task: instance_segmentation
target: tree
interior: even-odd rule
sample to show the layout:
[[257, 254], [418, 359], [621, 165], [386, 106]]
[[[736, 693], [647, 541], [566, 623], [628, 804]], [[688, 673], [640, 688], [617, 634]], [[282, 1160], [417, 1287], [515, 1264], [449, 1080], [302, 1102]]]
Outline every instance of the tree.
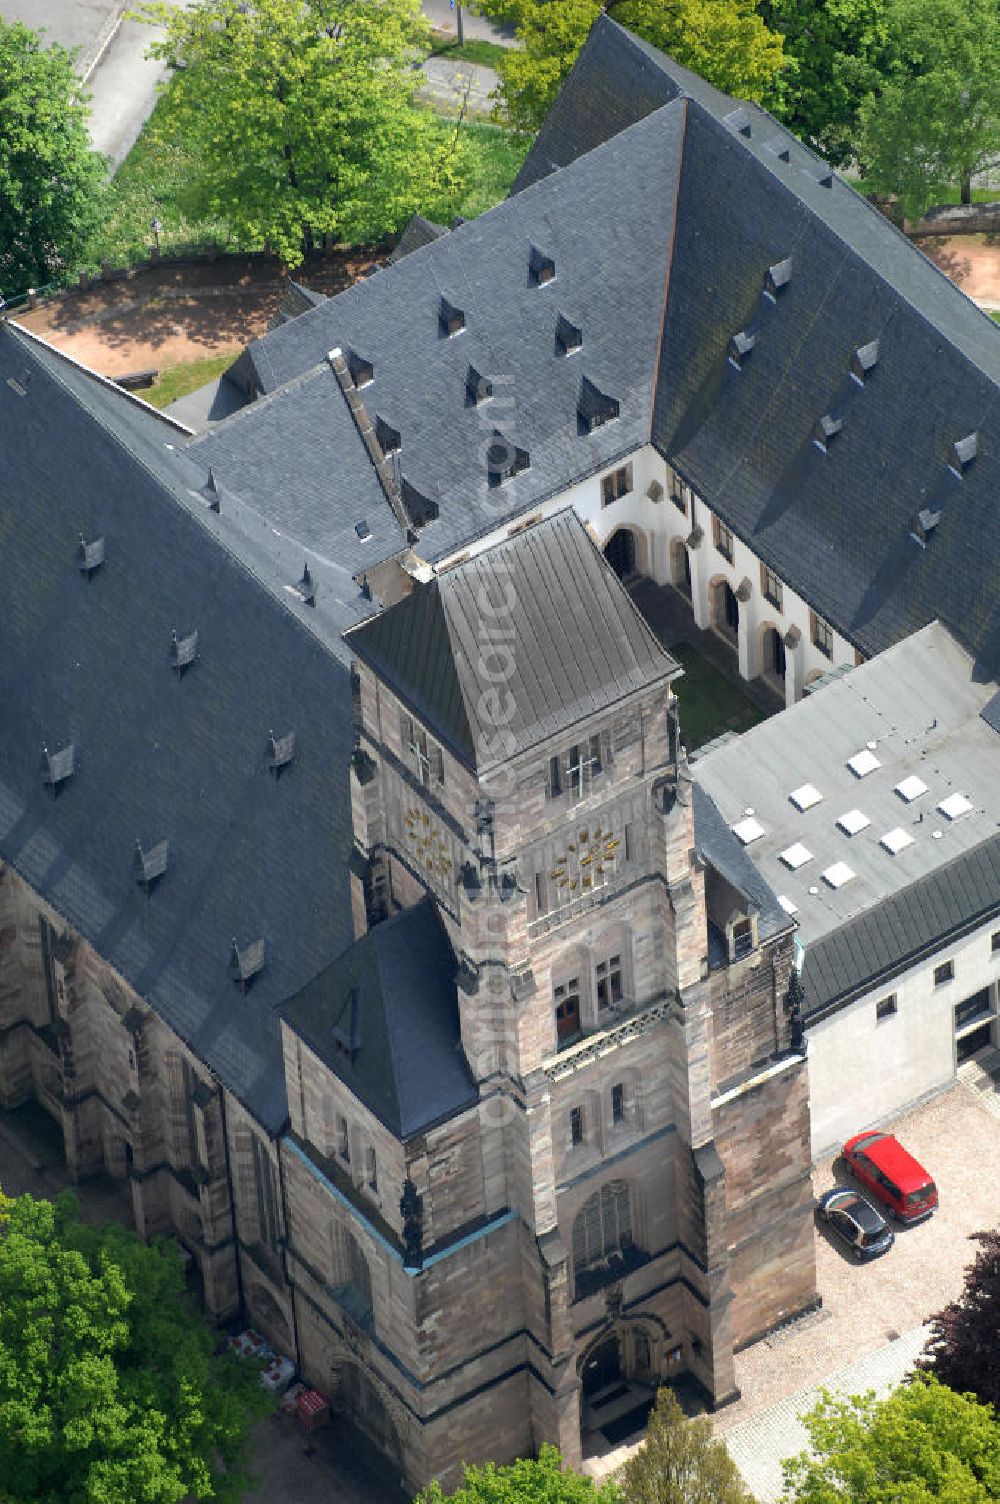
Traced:
[[149, 50], [175, 71], [159, 117], [159, 135], [180, 139], [198, 155], [199, 172], [191, 187], [191, 211], [220, 213], [249, 243], [268, 244], [292, 267], [312, 245], [326, 234], [351, 241], [378, 239], [400, 228], [424, 197], [453, 187], [460, 151], [457, 132], [442, 146], [432, 113], [412, 107], [420, 76], [414, 67], [430, 35], [416, 0], [203, 0], [180, 10], [160, 2], [144, 6], [141, 16], [164, 26], [167, 34]]
[[1000, 1496], [1000, 1427], [993, 1411], [970, 1396], [958, 1394], [930, 1377], [921, 1374], [880, 1402], [872, 1395], [837, 1399], [827, 1395], [803, 1421], [813, 1450], [783, 1464], [786, 1504], [965, 1504], [994, 1504]]
[[[609, 0], [603, 8], [625, 26], [722, 89], [745, 99], [759, 100], [767, 93], [783, 63], [781, 37], [768, 30], [757, 11], [756, 0]], [[476, 9], [514, 22], [522, 48], [509, 50], [498, 65], [500, 106], [511, 123], [519, 129], [537, 129], [542, 123], [602, 7], [598, 0], [478, 0]]]
[[9, 295], [56, 279], [83, 254], [101, 218], [106, 163], [90, 149], [87, 120], [89, 98], [73, 71], [73, 56], [60, 46], [43, 47], [38, 36], [20, 24], [8, 25], [0, 18], [0, 289]]
[[858, 155], [869, 183], [876, 192], [898, 195], [904, 213], [915, 218], [950, 188], [960, 185], [963, 204], [971, 200], [971, 176], [1000, 161], [1000, 11], [995, 0], [892, 0], [888, 14], [892, 47], [899, 57], [892, 73], [863, 104]]
[[713, 1439], [711, 1423], [705, 1415], [689, 1421], [670, 1388], [660, 1388], [651, 1414], [644, 1444], [624, 1465], [618, 1476], [624, 1504], [753, 1504], [753, 1500], [723, 1442]]
[[854, 158], [859, 127], [859, 108], [864, 97], [875, 92], [890, 69], [894, 55], [887, 15], [890, 0], [761, 0], [761, 16], [768, 27], [782, 35], [787, 65], [777, 77], [767, 103], [788, 128], [835, 166], [844, 166]]
[[481, 1467], [465, 1467], [462, 1485], [453, 1493], [445, 1495], [436, 1481], [418, 1496], [414, 1504], [442, 1504], [446, 1499], [453, 1504], [621, 1504], [617, 1488], [610, 1482], [598, 1487], [591, 1479], [570, 1471], [563, 1471], [559, 1452], [553, 1446], [543, 1446], [537, 1460], [522, 1459], [504, 1467], [489, 1462]]
[[188, 1304], [179, 1256], [174, 1244], [148, 1245], [113, 1223], [100, 1231], [79, 1224], [74, 1197], [67, 1194], [52, 1203], [25, 1196], [0, 1204], [0, 1479], [11, 1504], [178, 1504], [186, 1496], [235, 1500], [247, 1481], [240, 1468], [249, 1421], [270, 1404], [253, 1367], [213, 1357], [214, 1332]]
[[974, 1394], [981, 1403], [991, 1405], [1000, 1417], [1000, 1230], [973, 1234], [982, 1247], [965, 1273], [964, 1287], [961, 1296], [932, 1318], [930, 1339], [917, 1368], [932, 1373], [944, 1384], [959, 1392]]

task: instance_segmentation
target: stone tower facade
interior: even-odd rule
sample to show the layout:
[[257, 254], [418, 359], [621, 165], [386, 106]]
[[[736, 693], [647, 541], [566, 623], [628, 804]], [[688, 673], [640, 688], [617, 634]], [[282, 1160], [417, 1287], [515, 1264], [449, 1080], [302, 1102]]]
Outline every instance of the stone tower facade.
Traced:
[[[411, 1483], [435, 1475], [454, 1482], [461, 1459], [518, 1455], [551, 1441], [578, 1463], [585, 1430], [672, 1379], [687, 1373], [717, 1406], [735, 1397], [733, 1350], [814, 1302], [806, 1060], [792, 1045], [793, 1020], [784, 1006], [792, 958], [787, 925], [768, 939], [762, 911], [715, 848], [740, 848], [724, 826], [706, 846], [696, 825], [698, 797], [680, 740], [673, 681], [680, 670], [659, 648], [636, 686], [604, 684], [599, 634], [581, 638], [579, 662], [596, 677], [584, 702], [549, 713], [545, 735], [519, 736], [523, 707], [544, 641], [530, 640], [539, 610], [515, 590], [521, 620], [506, 639], [497, 607], [512, 559], [478, 565], [476, 602], [484, 615], [476, 670], [484, 674], [472, 755], [456, 755], [456, 724], [427, 689], [426, 662], [409, 671], [357, 633], [357, 752], [351, 777], [356, 853], [355, 908], [359, 934], [430, 900], [454, 950], [461, 1053], [474, 1091], [464, 1109], [401, 1140], [353, 1097], [337, 1066], [345, 1052], [312, 1045], [286, 1021], [285, 1050], [292, 1136], [283, 1148], [289, 1252], [305, 1366], [399, 1456]], [[434, 673], [455, 676], [448, 693], [470, 698], [472, 657], [446, 580], [422, 588], [442, 596], [448, 644]], [[620, 586], [592, 549], [616, 627], [645, 632]], [[490, 680], [490, 665], [509, 667], [502, 688]], [[435, 654], [433, 623], [421, 650]], [[420, 604], [395, 607], [415, 621]]]

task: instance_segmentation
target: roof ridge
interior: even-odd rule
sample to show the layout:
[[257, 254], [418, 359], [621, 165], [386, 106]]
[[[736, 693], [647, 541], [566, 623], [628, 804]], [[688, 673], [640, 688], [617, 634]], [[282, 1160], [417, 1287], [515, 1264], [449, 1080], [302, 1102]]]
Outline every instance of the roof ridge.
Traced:
[[107, 391], [110, 395], [136, 407], [184, 436], [190, 436], [195, 432], [190, 427], [163, 410], [158, 409], [134, 392], [123, 387], [111, 378], [105, 376], [80, 361], [16, 320], [8, 318], [0, 318], [0, 328], [6, 326], [15, 337], [23, 336], [35, 343], [81, 374], [97, 383], [101, 390]]

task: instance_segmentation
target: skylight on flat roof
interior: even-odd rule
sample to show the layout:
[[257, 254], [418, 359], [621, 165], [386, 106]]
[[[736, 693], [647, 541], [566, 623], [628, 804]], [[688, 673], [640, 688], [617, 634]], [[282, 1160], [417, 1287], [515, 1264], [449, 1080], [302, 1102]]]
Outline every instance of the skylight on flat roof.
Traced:
[[914, 837], [901, 827], [896, 827], [882, 836], [880, 844], [891, 854], [896, 855], [914, 842]]
[[856, 876], [855, 872], [844, 861], [838, 861], [823, 871], [822, 878], [831, 888], [838, 889]]
[[801, 843], [796, 842], [779, 854], [779, 859], [790, 869], [794, 871], [812, 859], [812, 853]]
[[880, 761], [870, 749], [863, 749], [847, 760], [847, 765], [857, 778], [862, 778], [881, 767]]
[[782, 909], [789, 915], [795, 915], [798, 911], [798, 907], [791, 899], [784, 895], [778, 894], [777, 900]]
[[732, 827], [733, 832], [744, 846], [749, 844], [763, 836], [765, 832], [764, 828], [753, 816], [743, 819]]
[[927, 786], [917, 775], [910, 775], [896, 785], [894, 791], [906, 802], [912, 802], [927, 792]]
[[821, 802], [824, 796], [812, 784], [808, 783], [793, 791], [789, 796], [790, 801], [802, 812]]
[[870, 825], [871, 821], [861, 810], [855, 808], [845, 813], [837, 819], [836, 824], [842, 831], [850, 836], [854, 836]]
[[950, 820], [955, 820], [973, 809], [973, 803], [964, 795], [960, 793], [955, 793], [948, 796], [937, 804], [937, 809]]

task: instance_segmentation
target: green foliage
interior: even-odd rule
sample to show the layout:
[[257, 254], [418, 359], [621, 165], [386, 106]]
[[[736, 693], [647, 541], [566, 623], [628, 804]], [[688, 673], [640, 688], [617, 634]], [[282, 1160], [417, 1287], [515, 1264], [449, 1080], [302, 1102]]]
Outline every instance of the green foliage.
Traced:
[[78, 1222], [74, 1197], [64, 1194], [54, 1204], [24, 1196], [0, 1206], [0, 1475], [9, 1504], [178, 1504], [190, 1493], [201, 1499], [236, 1500], [246, 1482], [241, 1466], [248, 1423], [270, 1405], [253, 1369], [213, 1356], [213, 1332], [187, 1303], [179, 1257], [174, 1245], [148, 1246], [119, 1226], [91, 1229]]
[[963, 1396], [926, 1377], [919, 1377], [880, 1402], [871, 1396], [832, 1399], [828, 1394], [804, 1420], [812, 1451], [783, 1464], [787, 1504], [951, 1504], [994, 1504], [1000, 1496], [1000, 1430], [995, 1413], [969, 1396]]
[[427, 49], [429, 32], [416, 0], [201, 0], [185, 10], [151, 3], [140, 14], [166, 27], [166, 38], [149, 49], [175, 71], [157, 126], [163, 140], [177, 139], [188, 153], [192, 168], [187, 207], [193, 217], [213, 216], [229, 224], [237, 241], [259, 248], [267, 243], [292, 267], [299, 264], [306, 249], [326, 235], [345, 241], [376, 241], [397, 230], [427, 195], [455, 186], [461, 154], [461, 135], [455, 130], [443, 142], [429, 112], [414, 111], [412, 100], [421, 78], [414, 65]]
[[991, 1404], [1000, 1416], [1000, 1231], [983, 1231], [972, 1236], [981, 1245], [972, 1264], [966, 1268], [962, 1294], [932, 1318], [930, 1339], [919, 1367], [933, 1373], [940, 1381], [961, 1392], [974, 1394], [982, 1403]]
[[489, 1462], [482, 1467], [465, 1467], [462, 1485], [453, 1493], [445, 1495], [436, 1481], [418, 1496], [414, 1504], [438, 1504], [447, 1499], [453, 1504], [620, 1504], [620, 1497], [614, 1484], [597, 1485], [590, 1479], [570, 1471], [562, 1471], [559, 1452], [551, 1446], [542, 1446], [538, 1460], [524, 1459], [503, 1467]]
[[775, 89], [768, 102], [772, 110], [792, 131], [836, 166], [843, 166], [853, 158], [858, 130], [858, 112], [862, 100], [877, 90], [892, 64], [893, 52], [888, 16], [890, 0], [762, 0], [761, 15], [768, 26], [782, 35], [787, 66], [777, 78]]
[[[618, 21], [725, 91], [756, 101], [768, 93], [783, 62], [781, 37], [768, 30], [757, 11], [756, 0], [611, 0], [603, 7]], [[510, 50], [498, 65], [500, 105], [508, 120], [519, 129], [538, 129], [545, 117], [602, 7], [599, 0], [478, 0], [478, 11], [515, 22], [522, 47]]]
[[233, 363], [238, 352], [231, 350], [223, 354], [210, 356], [197, 361], [180, 363], [163, 371], [151, 387], [138, 393], [146, 402], [161, 410], [218, 377]]
[[[173, 86], [171, 82], [110, 186], [106, 219], [88, 254], [93, 265], [106, 259], [119, 266], [145, 260], [151, 240], [149, 224], [154, 217], [160, 221], [159, 241], [164, 254], [213, 244], [230, 253], [260, 249], [260, 239], [238, 231], [229, 218], [202, 203], [191, 187], [197, 176], [198, 156], [196, 145], [175, 140], [170, 127]], [[531, 139], [493, 126], [465, 122], [459, 127], [417, 104], [410, 109], [420, 129], [428, 132], [441, 152], [449, 151], [458, 131], [458, 149], [453, 156], [454, 170], [422, 192], [415, 207], [429, 218], [448, 224], [457, 214], [469, 219], [493, 206], [506, 195], [525, 157]]]
[[105, 168], [104, 160], [90, 149], [87, 125], [88, 97], [74, 74], [72, 55], [59, 46], [43, 47], [38, 37], [22, 25], [8, 25], [0, 18], [0, 289], [9, 295], [53, 281], [80, 254], [100, 218]]
[[617, 1476], [624, 1504], [753, 1504], [753, 1500], [723, 1442], [713, 1439], [711, 1421], [705, 1415], [692, 1420], [686, 1417], [671, 1389], [664, 1387], [658, 1391], [655, 1408], [651, 1413], [644, 1445], [621, 1468]]
[[456, 40], [448, 40], [435, 45], [429, 55], [449, 61], [465, 61], [495, 69], [504, 58], [508, 49], [497, 43], [478, 38], [467, 38], [464, 43], [459, 44]]
[[898, 60], [878, 92], [868, 97], [862, 109], [858, 154], [868, 185], [878, 193], [897, 194], [905, 215], [916, 218], [949, 187], [960, 183], [967, 198], [970, 176], [1000, 161], [1000, 11], [995, 0], [891, 0], [888, 16], [892, 48]]

